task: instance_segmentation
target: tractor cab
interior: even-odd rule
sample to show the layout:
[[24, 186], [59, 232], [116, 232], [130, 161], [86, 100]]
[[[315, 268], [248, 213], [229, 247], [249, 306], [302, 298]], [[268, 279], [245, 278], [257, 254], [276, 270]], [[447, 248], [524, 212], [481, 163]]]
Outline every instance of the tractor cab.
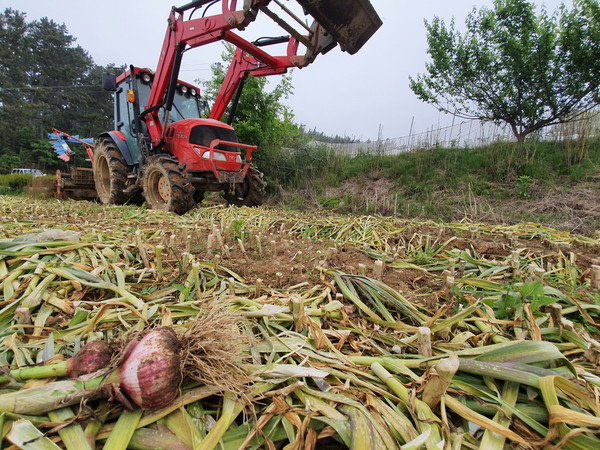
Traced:
[[[142, 110], [143, 106], [148, 104], [154, 78], [154, 74], [151, 70], [134, 67], [133, 71], [135, 79], [131, 77], [132, 70], [128, 70], [115, 78], [115, 88], [111, 88], [105, 80], [105, 89], [114, 90], [114, 116], [115, 130], [121, 133], [126, 140], [133, 162], [137, 163], [139, 159], [136, 124], [136, 109]], [[200, 89], [188, 83], [178, 80], [173, 99], [173, 106], [168, 115], [167, 122], [165, 122], [165, 109], [161, 107], [158, 114], [159, 119], [168, 125], [178, 121], [190, 119], [200, 119], [205, 103], [200, 101]], [[145, 135], [149, 134], [144, 121], [139, 121], [141, 132]]]

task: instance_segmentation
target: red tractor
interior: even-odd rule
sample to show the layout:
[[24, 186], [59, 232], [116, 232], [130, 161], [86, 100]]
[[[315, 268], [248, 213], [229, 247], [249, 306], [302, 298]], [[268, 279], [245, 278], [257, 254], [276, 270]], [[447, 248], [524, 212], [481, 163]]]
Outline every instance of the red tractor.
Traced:
[[[259, 76], [282, 74], [292, 67], [302, 68], [313, 62], [317, 55], [325, 53], [337, 45], [350, 54], [356, 53], [381, 25], [381, 21], [368, 0], [296, 0], [314, 23], [308, 25], [281, 0], [245, 0], [243, 8], [236, 10], [237, 0], [197, 0], [183, 6], [172, 8], [165, 37], [156, 71], [133, 67], [119, 76], [103, 74], [104, 89], [114, 91], [115, 130], [102, 133], [93, 150], [93, 175], [99, 200], [106, 204], [119, 204], [143, 198], [149, 207], [183, 214], [202, 199], [206, 191], [223, 191], [228, 204], [258, 206], [263, 202], [265, 184], [262, 175], [252, 164], [252, 156], [257, 146], [239, 143], [231, 123], [243, 84], [248, 75]], [[208, 118], [202, 118], [202, 106], [199, 88], [177, 79], [184, 51], [224, 39], [236, 47], [235, 54]], [[251, 43], [232, 30], [242, 31], [262, 12], [287, 32], [288, 36], [261, 38]], [[267, 46], [285, 43], [288, 47], [285, 55], [275, 56], [264, 50]], [[221, 3], [220, 14], [205, 16], [207, 9], [217, 3]], [[231, 102], [227, 123], [220, 121]], [[204, 7], [202, 17], [192, 18], [195, 11]], [[190, 10], [188, 20], [183, 16]], [[289, 16], [287, 23], [282, 14]]]

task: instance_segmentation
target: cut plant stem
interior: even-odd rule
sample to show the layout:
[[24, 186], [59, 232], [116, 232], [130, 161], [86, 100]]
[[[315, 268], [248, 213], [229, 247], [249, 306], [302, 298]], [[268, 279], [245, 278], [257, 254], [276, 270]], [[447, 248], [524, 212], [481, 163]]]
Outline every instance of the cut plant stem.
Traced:
[[202, 288], [200, 278], [200, 263], [196, 262], [192, 263], [192, 276], [194, 284], [195, 294], [196, 300], [200, 301], [202, 297]]
[[592, 288], [600, 290], [600, 265], [593, 265], [591, 266], [590, 275], [590, 284]]
[[191, 253], [191, 252], [192, 234], [188, 234], [186, 237], [185, 251], [189, 253]]
[[211, 257], [213, 248], [214, 248], [215, 242], [215, 237], [213, 233], [209, 234], [207, 238], [206, 251], [206, 257], [207, 259]]
[[334, 260], [337, 255], [337, 248], [335, 247], [329, 247], [326, 253], [326, 257], [325, 259], [330, 263], [334, 261]]
[[259, 298], [261, 295], [262, 290], [263, 286], [263, 280], [259, 278], [257, 278], [255, 282], [255, 290], [254, 294], [255, 298]]
[[143, 243], [141, 235], [141, 231], [138, 229], [135, 233], [135, 238], [139, 253], [145, 268], [150, 268], [150, 265], [147, 253]]
[[157, 278], [158, 281], [162, 281], [163, 277], [164, 277], [163, 272], [163, 259], [162, 261], [164, 245], [158, 244], [155, 248], [155, 266], [156, 270]]
[[262, 233], [259, 232], [255, 237], [256, 239], [257, 248], [259, 257], [262, 258], [263, 258], [262, 241]]
[[422, 397], [423, 401], [428, 404], [431, 408], [435, 408], [447, 390], [451, 382], [459, 367], [459, 359], [457, 355], [453, 354], [447, 358], [440, 360], [433, 368], [433, 373], [426, 382]]
[[383, 278], [385, 267], [384, 261], [382, 260], [376, 260], [374, 263], [374, 272], [373, 277], [377, 280], [381, 281]]
[[366, 276], [366, 265], [362, 263], [359, 263], [358, 266], [358, 274], [364, 276]]
[[520, 259], [519, 251], [515, 250], [511, 252], [510, 261], [512, 272], [514, 278], [517, 278], [521, 276]]
[[10, 370], [10, 376], [4, 375], [0, 375], [0, 384], [6, 383], [13, 379], [17, 381], [21, 381], [33, 379], [41, 379], [66, 376], [67, 372], [67, 361], [62, 361], [57, 363], [48, 365], [30, 367], [26, 367]]
[[291, 310], [294, 322], [294, 329], [296, 332], [300, 332], [305, 329], [306, 321], [306, 315], [303, 301], [299, 296], [294, 295], [290, 297]]
[[454, 294], [453, 290], [455, 285], [455, 277], [449, 274], [445, 276], [443, 286], [444, 284], [444, 292], [445, 298], [448, 303], [452, 302]]
[[237, 238], [237, 241], [241, 251], [244, 255], [246, 252], [246, 250], [242, 239], [241, 238]]
[[100, 390], [97, 388], [104, 384], [108, 384], [118, 380], [118, 374], [114, 373], [107, 377], [103, 375], [99, 376], [85, 376], [78, 379], [72, 379], [50, 383], [40, 386], [0, 395], [0, 412], [11, 412], [19, 414], [39, 415], [66, 406], [72, 405], [78, 403], [84, 399], [91, 399], [100, 396]]
[[432, 356], [431, 333], [431, 329], [427, 327], [418, 327], [418, 335], [417, 339], [419, 348], [419, 354], [426, 358]]
[[549, 313], [552, 321], [552, 326], [556, 327], [560, 327], [562, 323], [562, 306], [557, 303], [555, 304], [545, 305], [540, 309], [544, 312]]

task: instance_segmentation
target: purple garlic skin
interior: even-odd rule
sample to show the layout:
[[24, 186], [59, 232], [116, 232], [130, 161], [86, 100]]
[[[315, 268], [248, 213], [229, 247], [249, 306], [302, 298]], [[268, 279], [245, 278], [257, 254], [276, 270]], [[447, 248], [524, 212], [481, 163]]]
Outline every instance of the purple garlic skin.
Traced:
[[80, 351], [67, 361], [67, 375], [71, 378], [76, 378], [82, 375], [89, 374], [97, 371], [106, 367], [110, 364], [112, 355], [107, 343], [104, 341], [98, 340], [87, 343]]
[[179, 394], [179, 389], [182, 379], [179, 354], [181, 345], [174, 331], [168, 327], [162, 327], [151, 331], [140, 341], [134, 345], [128, 356], [119, 368], [121, 380], [121, 388], [136, 405], [145, 410], [157, 409], [165, 406], [172, 402]]

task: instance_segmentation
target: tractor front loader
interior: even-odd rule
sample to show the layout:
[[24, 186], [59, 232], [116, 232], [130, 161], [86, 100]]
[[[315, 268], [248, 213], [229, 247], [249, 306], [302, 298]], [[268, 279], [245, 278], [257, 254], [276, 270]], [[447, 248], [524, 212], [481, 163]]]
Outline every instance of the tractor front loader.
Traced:
[[[182, 215], [200, 201], [206, 191], [222, 191], [229, 204], [253, 206], [262, 205], [265, 186], [262, 175], [252, 163], [252, 156], [258, 146], [240, 143], [231, 124], [244, 82], [248, 76], [264, 76], [282, 74], [292, 67], [302, 68], [312, 63], [319, 54], [324, 54], [336, 46], [351, 54], [357, 52], [382, 23], [368, 0], [245, 0], [197, 0], [180, 7], [172, 7], [157, 69], [153, 71], [132, 66], [119, 76], [104, 73], [103, 86], [114, 93], [115, 129], [101, 134], [93, 150], [93, 176], [98, 197], [103, 204], [116, 204], [144, 200], [150, 208], [172, 211]], [[185, 51], [222, 40], [232, 43], [237, 49], [215, 102], [207, 118], [203, 118], [200, 91], [197, 87], [177, 79]], [[240, 34], [260, 15], [267, 16], [286, 32], [285, 36], [260, 38], [251, 42]], [[285, 54], [275, 55], [266, 50], [277, 44], [287, 44]], [[207, 15], [208, 10], [220, 4], [220, 14]], [[292, 10], [298, 3], [302, 8], [301, 15]], [[203, 10], [201, 17], [193, 17], [198, 10]], [[228, 109], [227, 122], [221, 121]], [[236, 9], [238, 3], [243, 3], [243, 7]], [[311, 22], [301, 17], [303, 13]]]

